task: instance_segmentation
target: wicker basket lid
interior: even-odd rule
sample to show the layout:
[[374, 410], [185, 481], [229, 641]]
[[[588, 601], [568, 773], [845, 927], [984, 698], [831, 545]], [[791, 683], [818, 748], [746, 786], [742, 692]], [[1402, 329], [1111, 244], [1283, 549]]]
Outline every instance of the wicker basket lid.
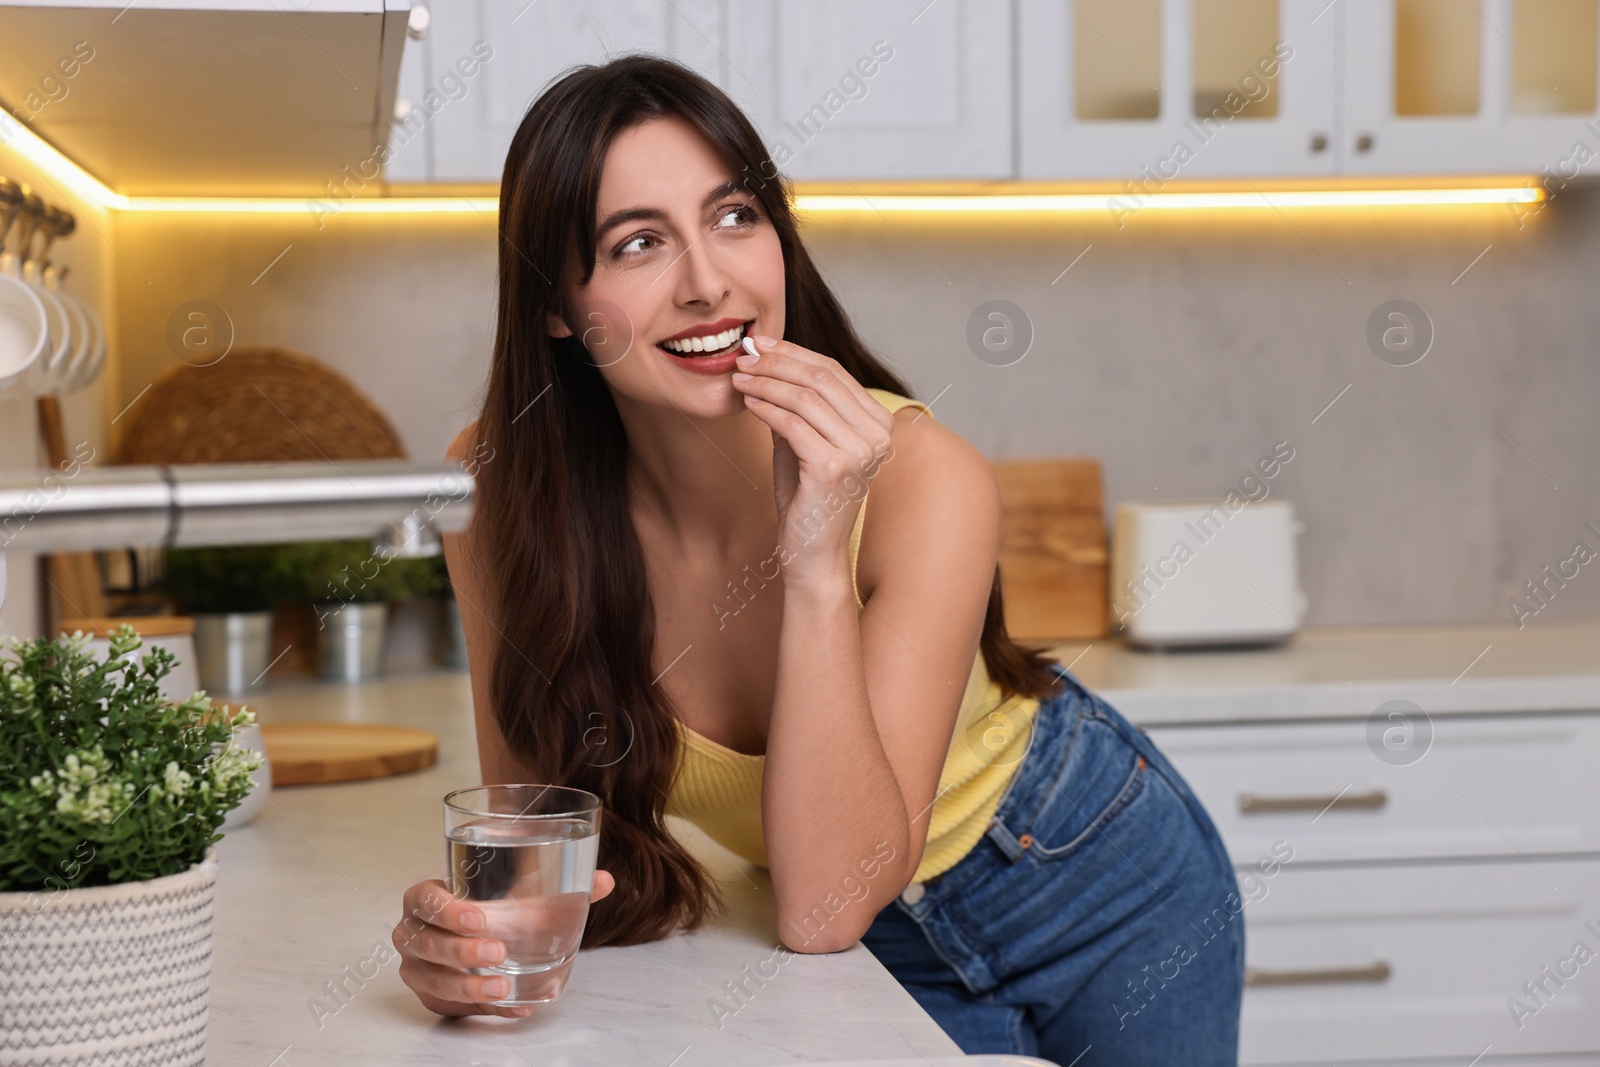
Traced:
[[235, 347], [219, 362], [201, 367], [181, 363], [167, 370], [132, 407], [114, 462], [131, 465], [186, 464], [408, 458], [397, 431], [380, 409], [348, 379], [312, 357], [282, 347]]

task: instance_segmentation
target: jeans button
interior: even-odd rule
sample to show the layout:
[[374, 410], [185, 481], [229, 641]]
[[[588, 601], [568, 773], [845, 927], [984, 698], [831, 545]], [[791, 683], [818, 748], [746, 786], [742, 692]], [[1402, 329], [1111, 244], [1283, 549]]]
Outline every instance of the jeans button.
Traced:
[[914, 905], [920, 901], [925, 894], [925, 886], [920, 882], [912, 881], [901, 894], [901, 900], [908, 905]]

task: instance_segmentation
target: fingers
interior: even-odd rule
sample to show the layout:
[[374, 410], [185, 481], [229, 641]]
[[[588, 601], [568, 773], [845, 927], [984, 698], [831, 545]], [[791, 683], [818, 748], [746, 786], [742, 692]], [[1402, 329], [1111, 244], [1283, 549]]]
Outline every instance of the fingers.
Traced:
[[814, 432], [822, 448], [810, 455], [784, 426], [780, 428], [796, 447], [796, 452], [804, 459], [821, 460], [827, 452], [841, 453], [847, 457], [858, 457], [872, 450], [866, 439], [839, 414], [835, 404], [810, 386], [796, 385], [773, 378], [753, 378], [748, 382], [736, 383], [745, 393], [750, 409], [760, 414], [773, 408], [798, 416], [797, 431], [801, 425]]
[[893, 414], [875, 398], [836, 360], [790, 342], [780, 341], [772, 344], [770, 348], [762, 349], [764, 360], [766, 352], [770, 351], [788, 357], [792, 361], [798, 361], [829, 370], [868, 414], [873, 421], [885, 430], [891, 430], [894, 424]]
[[615, 887], [615, 878], [609, 872], [598, 868], [595, 873], [593, 888], [591, 892], [591, 903], [598, 901], [610, 894]]
[[747, 391], [781, 404], [783, 397], [762, 392], [763, 378], [786, 382], [803, 390], [810, 389], [828, 401], [831, 406], [865, 441], [872, 442], [888, 435], [894, 425], [892, 413], [868, 393], [837, 361], [788, 342], [779, 341], [761, 351], [761, 356], [753, 361], [748, 355], [739, 357], [738, 364], [742, 372], [754, 376], [749, 381], [735, 384], [742, 388], [755, 386]]
[[455, 1017], [474, 1015], [494, 1015], [521, 1018], [532, 1014], [535, 1009], [534, 1005], [525, 1005], [518, 1007], [504, 1006], [491, 1004], [448, 1001], [420, 992], [416, 994], [420, 1003], [430, 1011], [442, 1016]]
[[442, 880], [432, 879], [412, 885], [405, 893], [403, 904], [405, 915], [448, 930], [465, 935], [481, 932], [486, 928], [486, 920], [482, 910], [472, 903], [455, 896]]
[[[493, 937], [471, 936], [463, 931], [475, 921], [482, 926], [484, 918], [480, 909], [451, 895], [442, 881], [435, 880], [411, 886], [405, 895], [406, 914], [394, 928], [391, 939], [402, 958], [402, 975], [405, 962], [455, 969], [459, 974], [464, 968], [496, 966], [506, 958], [505, 942]], [[451, 997], [443, 989], [430, 987], [427, 991], [444, 999], [466, 1000], [462, 996]], [[497, 999], [490, 995], [478, 999]]]
[[[746, 396], [748, 408], [788, 441], [799, 459], [825, 472], [822, 476], [831, 482], [856, 474], [871, 477], [878, 463], [890, 448], [890, 430], [883, 427], [851, 397], [842, 380], [828, 368], [790, 356], [769, 352], [761, 362], [771, 361], [766, 374], [754, 375], [733, 384]], [[890, 412], [878, 405], [883, 417], [892, 423]]]
[[411, 958], [457, 968], [496, 966], [505, 960], [506, 946], [500, 939], [467, 937], [408, 917], [395, 926], [392, 939], [403, 958]]
[[531, 1010], [529, 1006], [516, 1007], [496, 1005], [489, 1002], [510, 996], [510, 980], [502, 975], [476, 976], [422, 960], [402, 959], [399, 970], [402, 981], [415, 992], [429, 1010], [445, 1015], [491, 1014], [514, 1017], [525, 1016]]

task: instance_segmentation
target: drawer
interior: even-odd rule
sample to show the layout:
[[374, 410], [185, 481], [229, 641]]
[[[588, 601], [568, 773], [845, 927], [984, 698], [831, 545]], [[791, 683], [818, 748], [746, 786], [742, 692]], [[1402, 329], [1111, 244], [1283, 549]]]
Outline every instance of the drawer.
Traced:
[[[1484, 1067], [1505, 1057], [1600, 1052], [1600, 860], [1547, 860], [1537, 866], [1518, 860], [1389, 867], [1298, 869], [1291, 862], [1266, 883], [1267, 892], [1245, 906], [1246, 957], [1256, 982], [1247, 988], [1242, 1013], [1241, 1064], [1295, 1064], [1434, 1057], [1464, 1067], [1485, 1052]], [[1544, 982], [1543, 999], [1530, 997], [1523, 984]], [[1593, 957], [1579, 963], [1574, 948], [1582, 942]], [[1531, 1010], [1513, 1016], [1510, 999], [1515, 997]]]
[[1600, 715], [1583, 713], [1440, 717], [1412, 726], [1412, 748], [1400, 763], [1363, 720], [1322, 723], [1153, 728], [1148, 731], [1207, 807], [1236, 864], [1253, 864], [1282, 841], [1293, 849], [1294, 862], [1600, 853]]

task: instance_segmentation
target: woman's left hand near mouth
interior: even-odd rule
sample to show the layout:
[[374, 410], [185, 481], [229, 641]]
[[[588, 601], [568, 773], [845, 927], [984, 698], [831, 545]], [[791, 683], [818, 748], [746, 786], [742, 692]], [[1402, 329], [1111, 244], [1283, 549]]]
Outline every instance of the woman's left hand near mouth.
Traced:
[[757, 337], [758, 358], [741, 353], [733, 379], [735, 388], [744, 394], [747, 408], [770, 427], [773, 435], [775, 500], [779, 516], [778, 556], [784, 567], [786, 588], [837, 580], [840, 570], [849, 582], [848, 542], [870, 480], [892, 453], [893, 414], [866, 391], [836, 360], [789, 342]]

